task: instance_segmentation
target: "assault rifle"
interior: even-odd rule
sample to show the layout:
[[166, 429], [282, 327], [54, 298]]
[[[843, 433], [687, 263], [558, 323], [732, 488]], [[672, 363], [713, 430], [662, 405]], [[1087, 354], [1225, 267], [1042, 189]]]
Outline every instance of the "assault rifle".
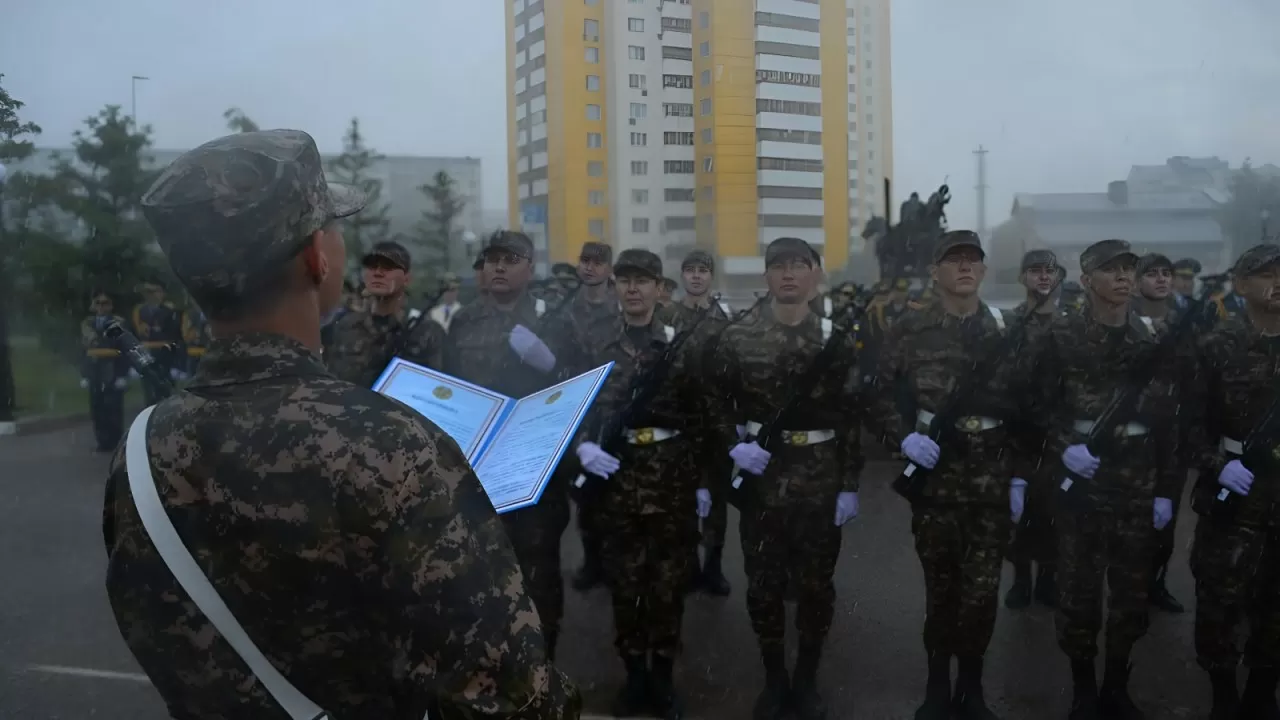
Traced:
[[174, 392], [174, 387], [168, 375], [160, 370], [155, 359], [134, 335], [117, 321], [113, 319], [103, 328], [103, 336], [116, 345], [137, 375], [149, 386], [152, 395], [160, 400], [168, 397]]
[[[1025, 338], [1030, 319], [1049, 301], [1053, 294], [1052, 290], [1039, 298], [1035, 305], [1028, 308], [1025, 315], [986, 353], [974, 361], [968, 372], [963, 375], [958, 386], [949, 396], [944, 407], [934, 415], [925, 434], [940, 446], [947, 445], [957, 430], [956, 423], [971, 409], [975, 396], [984, 391], [1004, 358], [1019, 347]], [[892, 484], [893, 491], [914, 504], [922, 497], [930, 474], [930, 470], [909, 461], [901, 474]]]
[[[1257, 475], [1280, 465], [1280, 379], [1273, 384], [1273, 399], [1260, 422], [1253, 426], [1249, 434], [1242, 443], [1241, 453], [1238, 458], [1244, 467]], [[1205, 476], [1198, 481], [1210, 488], [1209, 492], [1217, 490], [1208, 511], [1211, 517], [1221, 520], [1232, 518], [1237, 510], [1241, 496], [1217, 484], [1217, 478]]]

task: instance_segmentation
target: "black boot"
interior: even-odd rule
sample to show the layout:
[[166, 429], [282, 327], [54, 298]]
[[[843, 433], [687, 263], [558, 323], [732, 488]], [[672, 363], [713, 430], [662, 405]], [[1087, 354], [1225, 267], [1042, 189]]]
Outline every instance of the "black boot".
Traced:
[[765, 671], [765, 685], [755, 704], [752, 716], [753, 720], [780, 720], [784, 715], [790, 690], [790, 685], [782, 649], [764, 651], [763, 656]]
[[1037, 570], [1034, 595], [1036, 602], [1047, 607], [1056, 607], [1058, 600], [1058, 591], [1056, 583], [1056, 566], [1049, 564], [1040, 564]]
[[827, 708], [816, 688], [817, 674], [821, 653], [820, 647], [814, 648], [801, 647], [792, 681], [791, 706], [798, 720], [824, 720], [827, 716]]
[[1244, 720], [1277, 720], [1280, 716], [1276, 695], [1278, 675], [1276, 668], [1252, 668], [1249, 673], [1241, 701], [1239, 719]]
[[1073, 683], [1073, 699], [1069, 715], [1069, 720], [1096, 720], [1100, 717], [1098, 708], [1099, 698], [1095, 664], [1093, 660], [1072, 660], [1071, 667]]
[[951, 677], [951, 655], [942, 653], [930, 653], [928, 661], [928, 675], [925, 700], [915, 713], [915, 720], [948, 720], [951, 715], [950, 703], [952, 686]]
[[1213, 707], [1210, 720], [1237, 720], [1240, 709], [1240, 698], [1235, 670], [1229, 671], [1217, 671], [1209, 673], [1212, 687]]
[[1024, 609], [1030, 605], [1032, 594], [1032, 580], [1030, 564], [1026, 562], [1015, 562], [1014, 567], [1014, 582], [1006, 594], [1004, 602], [1006, 607], [1010, 609]]
[[712, 547], [707, 550], [706, 559], [701, 572], [700, 583], [703, 590], [709, 594], [721, 597], [728, 596], [731, 591], [731, 587], [724, 575], [722, 569], [722, 561], [723, 547]]
[[584, 542], [584, 562], [572, 579], [572, 587], [579, 592], [587, 592], [602, 584], [604, 580], [603, 568], [598, 548], [595, 547], [596, 543], [592, 542]]
[[616, 718], [625, 718], [634, 717], [644, 712], [648, 704], [649, 674], [646, 655], [630, 655], [623, 658], [627, 674], [625, 684], [616, 697], [611, 711]]
[[679, 720], [683, 718], [684, 707], [674, 688], [673, 675], [674, 659], [654, 653], [652, 657], [650, 678], [648, 693], [650, 707], [657, 716], [666, 720]]
[[1098, 709], [1100, 717], [1110, 720], [1143, 720], [1146, 716], [1134, 703], [1129, 695], [1128, 688], [1129, 677], [1132, 668], [1127, 656], [1108, 657], [1104, 671], [1103, 683], [1099, 695]]
[[1167, 613], [1180, 614], [1185, 612], [1185, 608], [1169, 591], [1166, 586], [1167, 566], [1157, 573], [1152, 582], [1149, 592], [1149, 601], [1152, 606]]
[[986, 706], [982, 682], [983, 667], [984, 663], [981, 656], [975, 657], [959, 657], [957, 679], [952, 706], [956, 716], [961, 720], [998, 720], [996, 715]]

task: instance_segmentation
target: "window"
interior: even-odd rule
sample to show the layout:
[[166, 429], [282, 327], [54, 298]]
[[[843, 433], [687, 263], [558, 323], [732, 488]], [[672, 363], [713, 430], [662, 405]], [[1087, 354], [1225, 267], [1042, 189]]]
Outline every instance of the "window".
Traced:
[[820, 145], [822, 140], [822, 133], [817, 131], [791, 130], [761, 128], [756, 131], [758, 141], [764, 141], [783, 142], [814, 145]]
[[644, 20], [640, 18], [628, 18], [628, 30], [632, 32], [644, 32]]
[[865, 66], [867, 70], [871, 70], [872, 68], [872, 63], [870, 59], [865, 62]]
[[600, 87], [600, 77], [595, 75], [586, 75], [586, 89], [589, 91], [599, 91]]
[[633, 74], [635, 73], [629, 75], [629, 86], [634, 89], [646, 89], [646, 76], [642, 74]]
[[695, 171], [695, 162], [691, 160], [685, 161], [678, 161], [668, 160], [664, 162], [664, 174], [693, 174]]
[[816, 117], [821, 116], [821, 103], [770, 99], [757, 99], [757, 113], [764, 112], [769, 112], [810, 116]]
[[647, 133], [640, 133], [632, 132], [630, 135], [630, 144], [634, 147], [640, 147], [647, 146]]
[[694, 190], [691, 188], [666, 188], [664, 191], [664, 199], [668, 202], [691, 202], [695, 201]]
[[764, 12], [755, 12], [755, 25], [814, 32], [819, 32], [819, 21], [815, 19], [800, 17], [778, 13]]
[[636, 119], [647, 118], [647, 105], [643, 103], [630, 103], [630, 118]]
[[701, 86], [708, 86], [711, 82], [711, 73], [710, 69], [706, 69], [701, 72], [700, 79]]
[[672, 31], [689, 33], [692, 29], [692, 19], [667, 17], [663, 16], [661, 24], [663, 31]]
[[869, 125], [873, 124], [873, 116], [871, 113], [867, 113], [865, 117], [865, 122]]
[[868, 159], [870, 160], [874, 160], [875, 156], [874, 150], [868, 150]]
[[595, 6], [597, 5], [599, 0], [584, 0], [584, 4], [588, 6]]
[[700, 29], [709, 29], [709, 13], [705, 11], [699, 13], [699, 25]]
[[857, 170], [858, 166], [857, 158], [853, 158], [848, 161], [848, 169], [853, 170]]
[[603, 176], [603, 162], [599, 161], [589, 161], [587, 167], [588, 175], [592, 177], [598, 177]]
[[632, 176], [644, 176], [648, 174], [648, 161], [631, 161], [630, 166]]
[[604, 191], [592, 190], [588, 192], [588, 205], [595, 206], [600, 206], [604, 205]]
[[693, 117], [693, 105], [690, 103], [664, 103], [664, 114], [669, 117]]
[[810, 87], [821, 87], [820, 75], [810, 73], [788, 72], [773, 70], [756, 70], [756, 83], [772, 83], [794, 85]]
[[591, 41], [598, 41], [599, 35], [599, 21], [592, 19], [586, 19], [584, 22], [584, 39]]
[[[589, 64], [599, 64], [600, 52], [598, 47], [585, 47], [585, 62]], [[545, 57], [544, 55], [539, 57]]]
[[700, 196], [703, 201], [709, 201], [713, 199], [714, 195], [714, 188], [711, 186], [703, 186], [700, 192]]
[[866, 95], [864, 101], [864, 105], [868, 107], [872, 105], [873, 95]]
[[701, 138], [703, 143], [706, 144], [711, 143], [713, 138], [713, 132], [712, 128], [704, 128], [701, 132]]
[[642, 205], [648, 204], [649, 200], [649, 191], [646, 189], [632, 189], [631, 196], [633, 204]]
[[649, 218], [632, 218], [632, 232], [637, 233], [649, 233]]
[[694, 144], [693, 140], [694, 136], [694, 132], [664, 132], [664, 145], [683, 145], [690, 146]]
[[857, 178], [850, 178], [848, 183], [849, 189], [857, 189]]
[[760, 41], [755, 41], [755, 50], [757, 54], [767, 54], [788, 57], [793, 57], [818, 60], [820, 56], [819, 47], [782, 42]]
[[869, 130], [867, 136], [868, 142], [873, 142], [874, 140], [874, 132], [870, 131]]
[[759, 198], [798, 199], [808, 199], [819, 200], [823, 199], [823, 188], [817, 188], [786, 186], [757, 186], [757, 194]]
[[546, 110], [540, 110], [531, 114], [530, 121], [531, 126], [537, 126], [546, 123]]
[[712, 110], [712, 102], [711, 98], [705, 98], [701, 100], [700, 107], [700, 112], [702, 116], [707, 116], [711, 114]]
[[774, 170], [808, 172], [821, 172], [823, 168], [823, 161], [819, 160], [761, 157], [758, 161], [758, 170]]
[[851, 83], [849, 84], [848, 85], [848, 94], [852, 94], [856, 92], [856, 88], [855, 84]]
[[637, 60], [641, 61], [645, 60], [645, 48], [642, 46], [629, 45], [628, 50], [629, 58], [633, 60]]
[[604, 219], [599, 218], [588, 219], [588, 231], [589, 235], [595, 238], [603, 238], [604, 232]]
[[709, 41], [702, 41], [699, 46], [699, 53], [701, 57], [709, 57], [710, 53], [709, 46]]
[[601, 120], [601, 105], [589, 104], [586, 107], [586, 120], [598, 121]]
[[691, 75], [683, 75], [663, 74], [663, 88], [680, 88], [691, 89], [694, 87]]
[[602, 135], [599, 133], [587, 133], [587, 148], [602, 148]]
[[668, 231], [695, 230], [695, 218], [691, 216], [667, 216], [662, 223], [664, 229]]
[[664, 59], [688, 60], [692, 60], [692, 50], [688, 48], [669, 46], [663, 46], [662, 50]]
[[703, 158], [703, 172], [712, 172], [714, 168], [714, 158], [709, 156]]

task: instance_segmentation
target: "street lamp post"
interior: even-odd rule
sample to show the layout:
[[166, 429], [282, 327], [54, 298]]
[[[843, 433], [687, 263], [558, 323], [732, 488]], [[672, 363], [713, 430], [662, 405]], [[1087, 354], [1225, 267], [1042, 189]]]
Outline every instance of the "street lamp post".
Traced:
[[[16, 433], [15, 411], [16, 397], [9, 344], [8, 321], [7, 315], [9, 290], [12, 286], [12, 278], [3, 277], [4, 273], [0, 275], [0, 435], [11, 435]], [[4, 217], [5, 203], [4, 194], [7, 171], [4, 165], [0, 163], [0, 269], [8, 270], [3, 266], [7, 263], [8, 255], [7, 230]]]
[[147, 81], [150, 77], [133, 75], [131, 78], [131, 118], [136, 129], [139, 125], [137, 117], [137, 85], [138, 81]]

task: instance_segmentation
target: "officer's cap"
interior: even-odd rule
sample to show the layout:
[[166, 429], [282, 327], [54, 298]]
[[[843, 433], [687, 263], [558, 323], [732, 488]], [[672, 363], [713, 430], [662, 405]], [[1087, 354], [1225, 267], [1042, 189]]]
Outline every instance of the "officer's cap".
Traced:
[[164, 170], [141, 199], [142, 210], [174, 272], [201, 306], [217, 307], [243, 297], [246, 292], [270, 280], [279, 266], [297, 255], [316, 231], [334, 220], [355, 214], [365, 206], [366, 196], [355, 188], [326, 182], [320, 155], [311, 135], [298, 130], [271, 130], [228, 135], [186, 152]]
[[767, 266], [784, 259], [800, 258], [807, 261], [817, 267], [820, 263], [816, 253], [808, 243], [798, 238], [790, 237], [781, 237], [773, 241], [767, 246], [765, 254], [765, 262]]
[[700, 266], [704, 266], [710, 271], [714, 273], [715, 269], [715, 264], [713, 256], [704, 250], [696, 249], [688, 253], [683, 260], [681, 266], [682, 270], [692, 267]]
[[967, 230], [955, 230], [944, 233], [938, 241], [934, 252], [933, 261], [935, 265], [954, 249], [965, 247], [977, 249], [984, 260], [985, 255], [980, 238], [975, 232]]
[[1116, 239], [1107, 239], [1095, 243], [1086, 248], [1080, 256], [1081, 273], [1088, 274], [1120, 258], [1127, 257], [1135, 262], [1138, 258], [1127, 241]]
[[513, 254], [526, 259], [532, 259], [534, 250], [532, 240], [522, 232], [510, 230], [498, 230], [490, 236], [485, 248], [485, 252], [496, 251]]
[[609, 244], [596, 241], [588, 241], [583, 244], [580, 254], [580, 260], [584, 261], [591, 260], [597, 261], [608, 265], [612, 260], [613, 255], [612, 248]]
[[1172, 265], [1173, 273], [1178, 276], [1194, 278], [1202, 271], [1202, 267], [1201, 263], [1193, 258], [1181, 258]]
[[1245, 251], [1237, 261], [1233, 268], [1233, 273], [1241, 277], [1245, 277], [1269, 268], [1280, 263], [1280, 245], [1270, 244], [1259, 244]]
[[1136, 271], [1137, 275], [1142, 275], [1149, 271], [1161, 268], [1168, 268], [1172, 270], [1173, 265], [1171, 260], [1165, 255], [1158, 253], [1147, 253], [1138, 260]]
[[409, 272], [411, 264], [410, 252], [402, 245], [391, 241], [385, 241], [376, 244], [370, 252], [365, 255], [362, 261], [365, 265], [376, 259], [385, 259], [401, 270]]
[[665, 281], [662, 272], [662, 261], [654, 252], [637, 248], [633, 248], [621, 251], [614, 264], [614, 276], [622, 276], [632, 274], [640, 274], [661, 282]]

